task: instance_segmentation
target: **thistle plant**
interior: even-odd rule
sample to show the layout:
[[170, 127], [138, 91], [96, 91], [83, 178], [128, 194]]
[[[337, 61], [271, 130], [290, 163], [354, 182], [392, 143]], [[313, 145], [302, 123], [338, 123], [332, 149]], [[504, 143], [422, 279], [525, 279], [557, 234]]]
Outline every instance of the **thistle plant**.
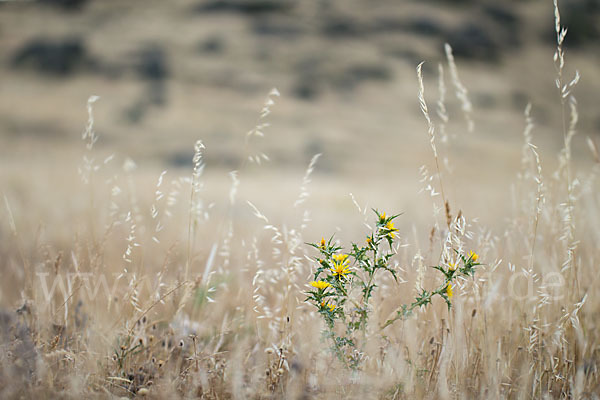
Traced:
[[[331, 342], [331, 350], [348, 369], [359, 369], [363, 357], [368, 323], [372, 308], [370, 301], [377, 286], [375, 278], [378, 271], [388, 272], [397, 283], [396, 271], [391, 267], [391, 259], [396, 254], [394, 244], [397, 240], [397, 230], [393, 221], [398, 215], [388, 216], [373, 209], [377, 217], [375, 228], [366, 238], [362, 245], [352, 243], [350, 252], [345, 253], [333, 240], [333, 235], [329, 240], [321, 239], [319, 243], [308, 243], [319, 251], [320, 256], [315, 258], [318, 266], [310, 283], [311, 290], [307, 291], [307, 300], [315, 306], [325, 323], [324, 337]], [[428, 306], [436, 295], [442, 297], [450, 310], [452, 303], [454, 279], [463, 276], [472, 276], [478, 263], [478, 255], [474, 252], [464, 255], [457, 253], [456, 262], [448, 262], [446, 267], [438, 265], [433, 267], [444, 275], [443, 282], [433, 291], [422, 289], [411, 304], [403, 304], [396, 312], [395, 316], [381, 325], [383, 329], [398, 320], [409, 317], [415, 308]], [[359, 295], [352, 295], [359, 289]]]
[[[375, 228], [362, 245], [352, 243], [352, 250], [346, 254], [341, 252], [342, 248], [334, 243], [332, 236], [327, 242], [323, 237], [319, 243], [309, 244], [320, 251], [320, 257], [316, 258], [318, 267], [314, 274], [314, 281], [309, 282], [313, 289], [307, 292], [308, 298], [316, 307], [326, 323], [325, 337], [332, 341], [332, 350], [347, 367], [354, 369], [359, 367], [366, 335], [366, 330], [371, 309], [369, 303], [376, 287], [375, 276], [379, 270], [388, 271], [396, 281], [396, 271], [390, 267], [390, 260], [395, 253], [393, 244], [396, 238], [396, 230], [393, 220], [399, 215], [389, 216], [376, 212], [377, 220]], [[345, 328], [340, 336], [336, 332], [336, 321]], [[354, 288], [360, 288], [360, 296], [349, 296]]]

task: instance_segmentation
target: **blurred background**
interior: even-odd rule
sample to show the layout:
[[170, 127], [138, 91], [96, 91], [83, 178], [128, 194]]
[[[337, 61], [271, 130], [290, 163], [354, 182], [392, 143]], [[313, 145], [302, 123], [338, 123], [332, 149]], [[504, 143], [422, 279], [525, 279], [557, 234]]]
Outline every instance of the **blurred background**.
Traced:
[[[483, 0], [172, 0], [18, 0], [0, 2], [0, 163], [4, 188], [19, 194], [17, 174], [25, 174], [51, 192], [62, 174], [74, 174], [85, 148], [80, 137], [87, 119], [86, 100], [91, 95], [101, 96], [94, 106], [95, 128], [100, 138], [94, 147], [100, 159], [113, 154], [119, 167], [129, 157], [154, 181], [162, 169], [187, 173], [192, 167], [193, 144], [198, 138], [204, 141], [207, 181], [214, 180], [214, 197], [225, 201], [229, 184], [228, 171], [239, 169], [245, 159], [245, 134], [256, 125], [266, 96], [274, 86], [281, 93], [266, 120], [271, 124], [254, 146], [271, 158], [265, 167], [248, 167], [246, 182], [260, 175], [260, 184], [249, 183], [248, 193], [262, 194], [267, 205], [274, 195], [296, 197], [305, 169], [313, 155], [322, 153], [313, 176], [317, 202], [344, 213], [354, 207], [347, 194], [356, 193], [359, 203], [417, 214], [423, 199], [420, 166], [434, 170], [426, 123], [419, 110], [415, 66], [424, 60], [426, 97], [434, 118], [438, 93], [438, 63], [444, 67], [448, 116], [446, 144], [438, 137], [440, 151], [450, 167], [444, 170], [449, 199], [460, 208], [469, 205], [472, 217], [497, 218], [510, 202], [509, 188], [520, 167], [525, 107], [530, 101], [535, 125], [532, 141], [540, 147], [545, 171], [551, 172], [563, 139], [553, 57], [556, 41], [552, 0], [487, 1]], [[567, 26], [565, 79], [570, 81], [577, 68], [583, 77], [574, 92], [578, 100], [579, 122], [574, 148], [576, 162], [592, 162], [584, 137], [598, 138], [600, 127], [600, 0], [564, 0], [560, 2], [563, 25]], [[451, 79], [443, 48], [446, 42], [452, 46], [461, 78], [473, 104], [474, 132], [469, 132]]]
[[[532, 397], [547, 390], [577, 398], [597, 391], [599, 350], [597, 284], [600, 156], [587, 144], [600, 142], [600, 0], [558, 0], [566, 28], [564, 82], [582, 76], [574, 90], [578, 118], [569, 167], [557, 169], [571, 112], [556, 89], [556, 37], [553, 0], [0, 0], [0, 394], [0, 398], [98, 397], [105, 393], [132, 396], [141, 385], [117, 392], [115, 387], [138, 381], [182, 396], [275, 398], [281, 386], [259, 388], [268, 363], [267, 381], [297, 377], [305, 395], [344, 397], [345, 393], [382, 398], [455, 397]], [[389, 261], [403, 282], [396, 285], [387, 274], [374, 281], [381, 288], [369, 309], [352, 300], [361, 288], [350, 289], [350, 302], [335, 304], [355, 316], [372, 314], [373, 328], [422, 288], [438, 288], [440, 273], [425, 266], [450, 264], [443, 251], [476, 250], [483, 266], [475, 279], [456, 285], [451, 315], [442, 301], [376, 340], [381, 330], [364, 330], [366, 375], [334, 368], [317, 345], [319, 327], [304, 300], [318, 252], [305, 244], [334, 236], [341, 246], [364, 242], [372, 207], [397, 217], [398, 255]], [[416, 68], [422, 61], [426, 101], [434, 124], [441, 177], [439, 181], [426, 122], [420, 110]], [[199, 181], [191, 180], [195, 142], [202, 139], [204, 172]], [[85, 136], [90, 96], [100, 96], [93, 105], [95, 145]], [[460, 85], [445, 55], [445, 42], [453, 48]], [[537, 165], [527, 141], [537, 145], [543, 177], [538, 185]], [[466, 114], [458, 89], [467, 91], [473, 111]], [[52, 278], [53, 292], [64, 275], [68, 291], [47, 293]], [[544, 278], [560, 271], [566, 274], [557, 286]], [[524, 111], [529, 103], [534, 127], [529, 132]], [[305, 175], [311, 160], [316, 161], [309, 183]], [[460, 212], [466, 223], [449, 224]], [[440, 181], [450, 209], [445, 212]], [[262, 350], [272, 345], [272, 357]]]

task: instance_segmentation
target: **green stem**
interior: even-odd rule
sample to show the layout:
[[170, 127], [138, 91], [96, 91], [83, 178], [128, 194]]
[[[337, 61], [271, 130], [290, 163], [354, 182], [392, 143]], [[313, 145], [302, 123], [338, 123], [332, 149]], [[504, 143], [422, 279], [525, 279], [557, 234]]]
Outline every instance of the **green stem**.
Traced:
[[426, 296], [414, 302], [407, 308], [402, 309], [396, 311], [397, 315], [393, 318], [385, 322], [380, 329], [381, 330], [392, 324], [399, 319], [403, 319], [412, 313], [412, 312], [416, 307], [420, 307], [429, 303], [430, 303], [432, 298], [436, 295], [441, 295], [446, 290], [447, 286], [451, 283], [451, 279], [445, 279], [444, 283], [440, 286], [436, 290], [431, 292]]

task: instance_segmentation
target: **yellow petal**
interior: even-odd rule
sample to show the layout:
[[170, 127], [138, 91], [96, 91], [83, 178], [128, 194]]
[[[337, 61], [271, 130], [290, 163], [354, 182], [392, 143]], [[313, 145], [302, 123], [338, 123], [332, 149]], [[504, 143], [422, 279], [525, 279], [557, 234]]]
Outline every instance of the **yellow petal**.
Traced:
[[311, 283], [310, 281], [310, 285], [318, 289], [324, 289], [330, 286], [331, 285], [327, 282], [323, 281], [312, 281]]
[[478, 254], [474, 253], [476, 252], [470, 251], [469, 256], [469, 257], [473, 262], [477, 262], [478, 258], [479, 258]]
[[334, 254], [332, 257], [333, 259], [339, 263], [343, 263], [348, 257], [348, 255], [344, 254]]
[[449, 299], [451, 299], [453, 296], [453, 292], [452, 285], [450, 284], [448, 284], [446, 288], [446, 293]]

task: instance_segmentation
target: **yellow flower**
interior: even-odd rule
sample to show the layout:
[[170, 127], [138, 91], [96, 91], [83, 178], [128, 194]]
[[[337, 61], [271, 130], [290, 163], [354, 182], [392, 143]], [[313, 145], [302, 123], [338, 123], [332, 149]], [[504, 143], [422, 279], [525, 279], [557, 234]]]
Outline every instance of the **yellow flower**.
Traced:
[[322, 290], [330, 286], [331, 285], [327, 282], [323, 281], [313, 281], [309, 283], [311, 284], [310, 285], [320, 290]]
[[452, 284], [448, 283], [447, 287], [446, 288], [446, 293], [448, 298], [451, 299], [453, 296], [453, 291]]
[[456, 269], [457, 268], [455, 263], [448, 263], [448, 269], [451, 271], [455, 271]]
[[478, 254], [474, 253], [476, 252], [470, 251], [469, 253], [469, 257], [467, 257], [473, 261], [473, 262], [477, 262], [478, 258], [479, 258]]
[[330, 309], [329, 310], [331, 313], [335, 308], [336, 306], [333, 304], [327, 303], [324, 301], [322, 302], [321, 303], [321, 307], [324, 308], [326, 307]]
[[345, 263], [347, 258], [348, 258], [348, 255], [344, 254], [334, 254], [332, 257], [336, 263]]
[[323, 236], [320, 242], [320, 247], [321, 249], [325, 249], [326, 247], [326, 242]]
[[395, 237], [395, 233], [394, 232], [398, 230], [394, 227], [394, 223], [391, 221], [390, 221], [385, 225], [385, 229], [389, 230], [389, 232], [390, 233], [386, 234], [393, 238]]
[[334, 254], [332, 257], [334, 261], [333, 266], [331, 270], [334, 276], [342, 277], [350, 272], [348, 265], [348, 254]]
[[350, 273], [350, 271], [348, 267], [348, 265], [343, 262], [336, 262], [332, 268], [331, 269], [332, 272], [334, 276], [338, 276], [340, 278], [344, 277], [346, 274]]
[[367, 237], [366, 240], [367, 245], [370, 245], [372, 240], [371, 239], [370, 237]]
[[384, 222], [387, 217], [386, 218], [386, 214], [384, 211], [380, 216], [380, 222]]

